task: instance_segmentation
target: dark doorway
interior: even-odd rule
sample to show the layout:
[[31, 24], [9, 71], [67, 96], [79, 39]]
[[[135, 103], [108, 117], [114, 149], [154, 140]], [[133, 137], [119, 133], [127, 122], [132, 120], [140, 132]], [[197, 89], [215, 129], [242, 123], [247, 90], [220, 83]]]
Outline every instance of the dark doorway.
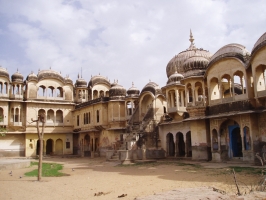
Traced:
[[90, 136], [87, 134], [84, 138], [84, 149], [83, 147], [84, 151], [84, 156], [88, 157], [91, 156], [90, 145]]
[[51, 155], [53, 152], [53, 140], [52, 139], [48, 139], [46, 143], [46, 155]]
[[172, 133], [168, 133], [167, 136], [167, 142], [168, 146], [167, 144], [168, 148], [168, 156], [175, 156], [175, 147], [173, 135]]
[[238, 125], [233, 125], [235, 126], [229, 126], [230, 140], [230, 144], [231, 156], [229, 157], [241, 157], [243, 156], [242, 149], [242, 142], [241, 140], [240, 129]]
[[176, 134], [177, 151], [177, 156], [185, 156], [185, 146], [183, 134], [180, 132]]
[[187, 157], [192, 157], [192, 152], [191, 137], [191, 132], [189, 132], [191, 131], [187, 132], [186, 137], [186, 143], [187, 153]]

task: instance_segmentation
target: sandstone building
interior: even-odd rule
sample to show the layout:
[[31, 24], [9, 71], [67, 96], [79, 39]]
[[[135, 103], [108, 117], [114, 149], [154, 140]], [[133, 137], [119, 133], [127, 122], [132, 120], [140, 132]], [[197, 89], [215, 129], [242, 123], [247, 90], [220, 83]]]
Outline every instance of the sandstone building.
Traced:
[[44, 155], [56, 155], [105, 156], [110, 160], [118, 151], [120, 159], [162, 158], [166, 156], [181, 157], [190, 157], [194, 160], [210, 160], [218, 162], [235, 159], [254, 163], [256, 153], [260, 154], [264, 151], [266, 143], [266, 82], [265, 78], [266, 60], [266, 32], [259, 38], [250, 53], [242, 44], [229, 44], [222, 47], [214, 54], [195, 46], [192, 33], [190, 33], [190, 44], [188, 48], [173, 57], [167, 65], [166, 70], [168, 80], [165, 86], [160, 87], [154, 82], [147, 83], [140, 92], [134, 85], [127, 90], [116, 81], [112, 83], [102, 75], [93, 76], [88, 82], [79, 76], [75, 83], [67, 77], [63, 78], [60, 73], [50, 69], [39, 71], [37, 75], [30, 73], [25, 79], [18, 71], [10, 77], [8, 70], [2, 67], [0, 69], [0, 106], [1, 126], [7, 128], [6, 137], [0, 137], [0, 156], [37, 156], [39, 146], [35, 123], [31, 123], [31, 119], [36, 119], [39, 113], [45, 113], [47, 119], [44, 137]]

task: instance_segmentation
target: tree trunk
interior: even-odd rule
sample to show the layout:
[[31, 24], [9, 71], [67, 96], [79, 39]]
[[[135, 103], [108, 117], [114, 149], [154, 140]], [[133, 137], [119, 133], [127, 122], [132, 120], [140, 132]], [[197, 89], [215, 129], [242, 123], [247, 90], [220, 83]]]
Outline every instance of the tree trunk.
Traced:
[[42, 164], [43, 150], [43, 138], [39, 138], [39, 146], [40, 144], [39, 152], [39, 156], [38, 171], [38, 181], [41, 181], [42, 175]]

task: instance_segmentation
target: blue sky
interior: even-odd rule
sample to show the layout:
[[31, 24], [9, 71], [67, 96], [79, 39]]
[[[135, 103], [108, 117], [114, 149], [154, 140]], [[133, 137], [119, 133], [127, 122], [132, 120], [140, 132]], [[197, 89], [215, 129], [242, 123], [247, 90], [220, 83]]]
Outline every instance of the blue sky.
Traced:
[[266, 30], [266, 2], [262, 0], [234, 0], [230, 1], [214, 0], [169, 0], [165, 1], [159, 0], [104, 0], [100, 1], [84, 0], [7, 0], [0, 0], [0, 65], [8, 70], [10, 76], [18, 70], [26, 77], [32, 70], [36, 75], [39, 69], [42, 70], [51, 68], [62, 73], [63, 78], [68, 74], [74, 83], [82, 69], [82, 76], [89, 82], [91, 76], [100, 74], [108, 78], [112, 82], [116, 80], [127, 89], [131, 86], [132, 82], [141, 90], [151, 79], [162, 87], [167, 83], [166, 68], [167, 64], [173, 56], [189, 47], [189, 32], [191, 28], [194, 38], [196, 47], [208, 50], [213, 54], [224, 45], [231, 43], [239, 43], [245, 46], [250, 52], [257, 40]]

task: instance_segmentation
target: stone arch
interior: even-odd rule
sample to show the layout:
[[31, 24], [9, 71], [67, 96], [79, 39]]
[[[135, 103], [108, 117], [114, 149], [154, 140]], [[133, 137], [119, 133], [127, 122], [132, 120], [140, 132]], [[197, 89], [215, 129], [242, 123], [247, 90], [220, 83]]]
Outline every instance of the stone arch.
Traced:
[[219, 82], [217, 77], [213, 77], [210, 81], [210, 95], [209, 93], [210, 97], [210, 100], [213, 100], [220, 99], [219, 86]]
[[241, 87], [241, 92], [242, 94], [246, 94], [246, 87], [245, 76], [243, 71], [237, 70], [239, 71], [237, 71], [233, 74], [234, 78], [234, 84], [239, 85], [240, 89]]
[[54, 111], [51, 109], [50, 108], [47, 112], [47, 123], [54, 123], [55, 122], [54, 119]]
[[63, 123], [63, 111], [61, 110], [57, 110], [56, 113], [56, 123]]
[[195, 85], [195, 95], [196, 101], [201, 102], [202, 100], [203, 102], [205, 98], [203, 94], [203, 86], [201, 82], [196, 82]]
[[187, 92], [187, 101], [188, 103], [192, 103], [193, 101], [193, 91], [192, 86], [189, 82], [186, 86]]
[[175, 149], [174, 138], [172, 133], [168, 133], [166, 137], [167, 145], [166, 144], [167, 148], [167, 155], [170, 156], [175, 156]]
[[265, 79], [266, 75], [265, 77], [266, 71], [265, 73], [266, 69], [266, 65], [260, 65], [256, 67], [255, 70], [255, 74], [257, 81], [257, 83], [255, 83], [257, 87], [257, 91], [262, 91], [266, 89], [265, 86], [266, 88], [266, 79], [265, 81], [266, 77]]
[[2, 107], [0, 107], [0, 122], [3, 122], [4, 120], [4, 111]]
[[39, 95], [37, 96], [44, 97], [46, 96], [46, 87], [43, 85], [39, 86], [37, 93]]
[[61, 87], [57, 87], [56, 92], [56, 97], [63, 97], [63, 88]]
[[55, 145], [55, 154], [58, 155], [62, 155], [63, 153], [63, 143], [62, 139], [57, 139]]

